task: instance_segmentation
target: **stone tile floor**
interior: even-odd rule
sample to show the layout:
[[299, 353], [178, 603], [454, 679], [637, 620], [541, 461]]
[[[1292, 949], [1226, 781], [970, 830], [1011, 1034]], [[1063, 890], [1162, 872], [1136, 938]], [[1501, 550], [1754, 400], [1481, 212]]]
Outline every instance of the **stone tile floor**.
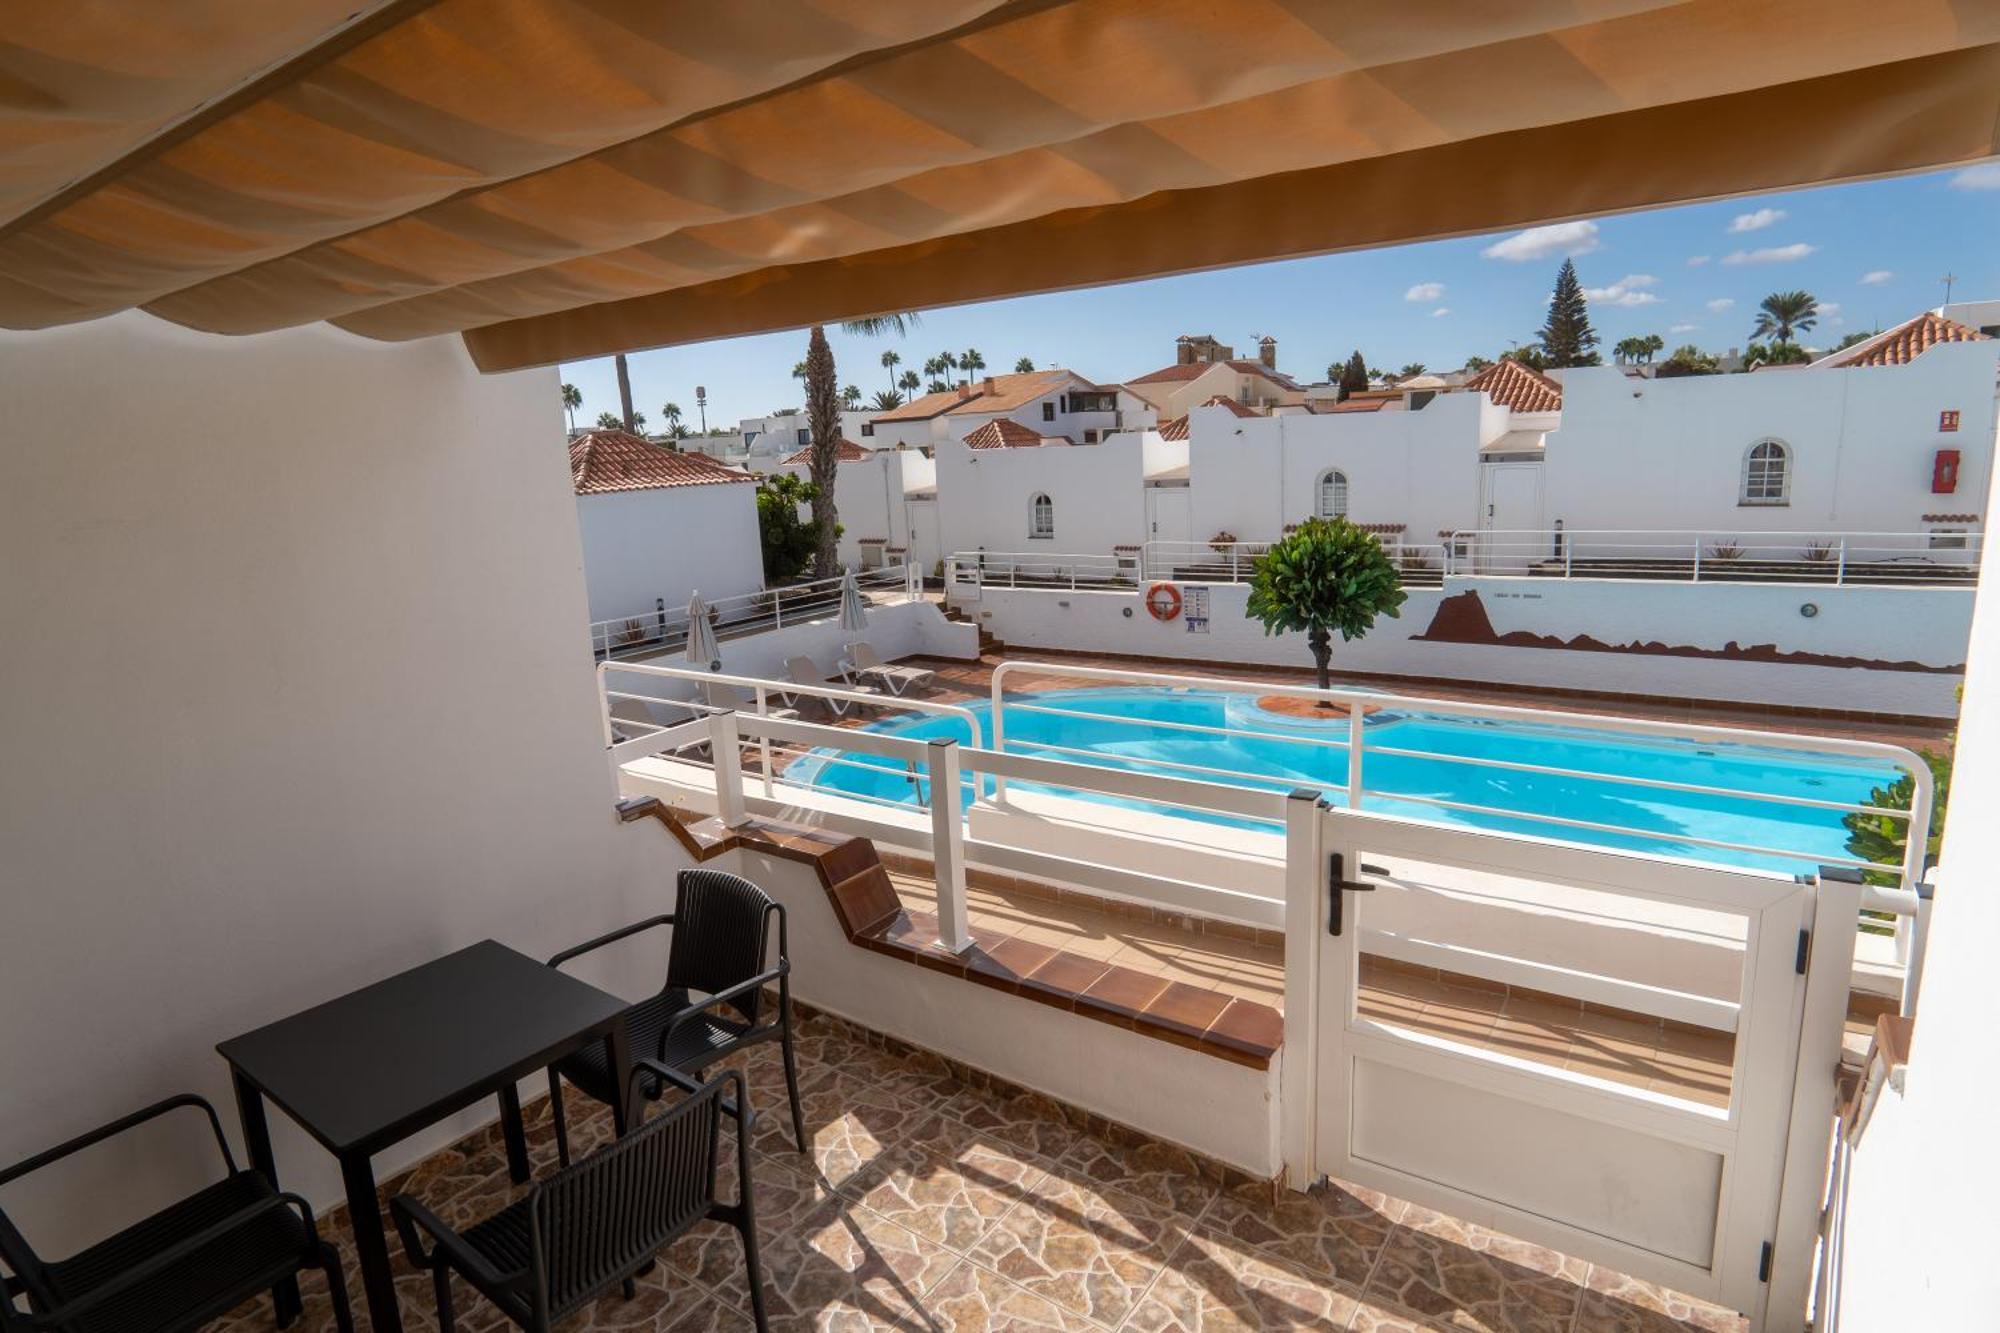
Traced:
[[[925, 1056], [897, 1057], [856, 1041], [841, 1025], [814, 1018], [802, 1024], [800, 1052], [811, 1154], [802, 1157], [792, 1144], [775, 1047], [763, 1047], [745, 1061], [761, 1117], [752, 1137], [756, 1208], [774, 1329], [1218, 1333], [1229, 1330], [1346, 1329], [1367, 1333], [1666, 1333], [1742, 1328], [1739, 1318], [1609, 1270], [1358, 1188], [1329, 1185], [1307, 1196], [1222, 1180], [1210, 1164], [1157, 1144], [1116, 1143], [1090, 1135], [1044, 1098], [972, 1088]], [[711, 1222], [674, 1244], [628, 1302], [614, 1291], [566, 1327], [602, 1330], [741, 1330], [751, 1328], [740, 1245], [733, 1230]], [[383, 1192], [412, 1191], [449, 1221], [468, 1225], [515, 1197], [495, 1127], [430, 1157]], [[436, 1330], [428, 1277], [411, 1270], [401, 1281], [405, 1326]], [[538, 1176], [555, 1169], [546, 1101], [529, 1107], [530, 1146]], [[580, 1099], [570, 1109], [579, 1148], [609, 1138], [608, 1115]], [[463, 1290], [457, 1326], [476, 1331], [505, 1327], [493, 1309]], [[322, 1285], [309, 1276], [303, 1333], [332, 1330]], [[274, 1327], [266, 1301], [214, 1326], [232, 1333]], [[367, 1327], [351, 1255], [347, 1267], [359, 1323]], [[337, 1209], [327, 1225], [347, 1250], [345, 1221]]]

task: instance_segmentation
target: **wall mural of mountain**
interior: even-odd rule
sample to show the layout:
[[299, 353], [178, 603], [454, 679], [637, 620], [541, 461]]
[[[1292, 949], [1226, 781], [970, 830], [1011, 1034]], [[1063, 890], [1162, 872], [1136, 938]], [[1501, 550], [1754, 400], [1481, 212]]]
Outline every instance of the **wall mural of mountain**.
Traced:
[[1582, 633], [1568, 639], [1520, 630], [1498, 633], [1476, 589], [1442, 598], [1426, 631], [1411, 637], [1418, 641], [1710, 659], [1747, 662], [1941, 674], [1963, 674], [1964, 664], [1940, 666], [1909, 660], [1898, 661], [1779, 649], [1775, 644], [1741, 645], [1733, 640], [1719, 649], [1652, 641], [1610, 644]]

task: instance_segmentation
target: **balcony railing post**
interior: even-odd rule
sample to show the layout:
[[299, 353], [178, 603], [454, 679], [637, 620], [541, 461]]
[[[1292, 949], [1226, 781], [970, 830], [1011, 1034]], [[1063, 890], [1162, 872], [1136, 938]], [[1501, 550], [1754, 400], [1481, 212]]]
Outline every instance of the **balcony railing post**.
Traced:
[[1839, 538], [1836, 574], [1836, 586], [1844, 586], [1847, 557], [1847, 545], [1845, 536]]
[[[764, 795], [768, 799], [773, 797], [774, 776], [769, 736], [760, 726], [758, 738], [759, 757]], [[759, 683], [754, 690], [756, 714], [761, 719], [769, 717], [768, 694], [765, 685]]]
[[939, 939], [946, 949], [955, 954], [965, 952], [973, 944], [968, 929], [962, 815], [960, 806], [961, 767], [958, 743], [954, 738], [939, 738], [929, 741], [927, 754], [932, 828], [932, 848], [937, 894]]
[[710, 716], [710, 743], [712, 768], [715, 776], [718, 816], [724, 827], [735, 828], [747, 823], [749, 818], [743, 794], [740, 754], [740, 735], [734, 710], [720, 710]]
[[1702, 543], [1701, 534], [1697, 533], [1694, 538], [1693, 549], [1693, 559], [1692, 582], [1699, 583], [1701, 575]]
[[1350, 699], [1348, 725], [1347, 805], [1350, 810], [1360, 810], [1364, 796], [1363, 773], [1363, 709], [1358, 701]]

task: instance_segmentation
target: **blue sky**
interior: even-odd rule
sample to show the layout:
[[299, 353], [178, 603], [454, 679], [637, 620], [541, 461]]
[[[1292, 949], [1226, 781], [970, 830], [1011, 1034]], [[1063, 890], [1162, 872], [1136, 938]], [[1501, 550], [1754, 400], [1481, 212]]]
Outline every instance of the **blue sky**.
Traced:
[[[1009, 370], [1021, 355], [1105, 381], [1128, 379], [1171, 362], [1176, 335], [1208, 331], [1247, 355], [1259, 333], [1278, 338], [1280, 367], [1306, 380], [1322, 378], [1329, 362], [1361, 347], [1372, 366], [1393, 370], [1415, 360], [1441, 370], [1531, 339], [1540, 325], [1553, 276], [1565, 252], [1575, 257], [1606, 352], [1622, 336], [1650, 333], [1717, 351], [1745, 344], [1757, 302], [1773, 290], [1807, 289], [1831, 312], [1804, 341], [1828, 347], [1846, 333], [1896, 323], [1942, 300], [1941, 275], [1953, 272], [1957, 299], [2000, 298], [2000, 161], [1968, 169], [1608, 217], [1547, 228], [1292, 261], [928, 312], [904, 340], [831, 337], [842, 380], [871, 394], [887, 385], [880, 352], [895, 346], [910, 369], [944, 349], [978, 348], [990, 370]], [[661, 403], [675, 401], [696, 426], [695, 385], [707, 386], [710, 426], [800, 403], [790, 368], [805, 355], [803, 330], [638, 353], [629, 358], [636, 405], [657, 429]], [[605, 359], [562, 367], [586, 398], [581, 422], [618, 407], [613, 363]]]

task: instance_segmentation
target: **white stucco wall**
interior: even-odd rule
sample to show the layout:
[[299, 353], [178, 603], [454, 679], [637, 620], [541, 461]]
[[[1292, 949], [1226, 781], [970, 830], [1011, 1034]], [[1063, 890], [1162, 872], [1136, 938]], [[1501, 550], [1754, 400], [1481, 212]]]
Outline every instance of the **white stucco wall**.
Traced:
[[[844, 567], [864, 568], [864, 541], [879, 541], [876, 552], [885, 564], [901, 563], [906, 556], [888, 554], [889, 548], [900, 548], [928, 573], [942, 555], [936, 522], [929, 521], [924, 506], [935, 506], [932, 500], [912, 497], [911, 492], [936, 486], [936, 471], [934, 461], [915, 448], [879, 448], [864, 459], [837, 464], [834, 493], [841, 533], [836, 554]], [[810, 479], [810, 467], [798, 464], [771, 469]], [[810, 506], [801, 506], [801, 517], [810, 516]]]
[[[1565, 371], [1562, 426], [1546, 438], [1546, 516], [1573, 529], [1695, 529], [1723, 534], [1747, 530], [1803, 533], [1922, 531], [1925, 512], [1984, 513], [1995, 433], [1994, 381], [1999, 342], [1939, 345], [1905, 366], [1809, 369], [1638, 381], [1610, 367]], [[1744, 453], [1764, 437], [1782, 440], [1792, 451], [1791, 500], [1785, 506], [1738, 506]], [[1963, 461], [1956, 493], [1937, 495], [1930, 490], [1934, 450], [1960, 449]], [[1939, 432], [1939, 414], [1946, 409], [1961, 412], [1958, 431]]]
[[[1955, 713], [1956, 674], [1421, 640], [1443, 598], [1476, 587], [1496, 633], [1522, 631], [1566, 640], [1583, 633], [1611, 645], [1654, 642], [1719, 650], [1728, 644], [1776, 644], [1781, 650], [1951, 666], [1963, 663], [1972, 596], [1969, 590], [1722, 584], [1694, 585], [1480, 578], [1411, 591], [1398, 619], [1384, 619], [1361, 641], [1334, 644], [1334, 671], [1506, 683], [1663, 697], [1728, 700], [1867, 712], [1949, 717]], [[965, 608], [1013, 650], [1066, 649], [1215, 662], [1308, 668], [1312, 662], [1301, 635], [1268, 636], [1245, 615], [1247, 585], [1212, 585], [1210, 633], [1190, 634], [1183, 621], [1155, 622], [1141, 605], [1139, 593], [1018, 590], [989, 586]], [[1810, 620], [1797, 614], [1805, 600], [1820, 608]]]
[[1329, 468], [1339, 468], [1348, 478], [1349, 517], [1359, 523], [1404, 523], [1407, 543], [1434, 544], [1439, 530], [1475, 526], [1479, 494], [1478, 453], [1482, 439], [1498, 433], [1507, 414], [1480, 394], [1442, 394], [1420, 411], [1237, 418], [1222, 408], [1196, 409], [1189, 422], [1194, 541], [1225, 530], [1246, 541], [1269, 540], [1314, 512], [1318, 479]]
[[[940, 445], [936, 453], [939, 517], [944, 541], [952, 551], [983, 549], [996, 552], [1109, 553], [1115, 545], [1144, 542], [1146, 531], [1142, 440], [1129, 434], [1092, 448], [1033, 448], [972, 450], [961, 444]], [[1050, 494], [1054, 513], [1054, 538], [1030, 540], [1030, 504], [1037, 492]]]
[[[0, 869], [7, 887], [0, 993], [12, 1076], [0, 1088], [0, 1160], [12, 1161], [155, 1098], [187, 1088], [210, 1095], [233, 1130], [236, 1116], [216, 1042], [489, 936], [538, 957], [669, 903], [672, 856], [611, 817], [615, 788], [598, 747], [582, 570], [553, 369], [480, 377], [456, 339], [377, 344], [322, 327], [238, 339], [195, 335], [136, 313], [46, 332], [0, 334], [0, 395], [8, 404], [8, 448], [0, 451], [0, 754]], [[189, 1183], [147, 1139], [37, 1190], [9, 1190], [16, 1218], [53, 1252]], [[283, 1181], [324, 1205], [339, 1197], [335, 1164], [275, 1111], [271, 1122]], [[494, 1112], [491, 1104], [379, 1157], [384, 1175]]]
[[2000, 1270], [1992, 1258], [2000, 1244], [2000, 1153], [1994, 1142], [1994, 1107], [2000, 1103], [2000, 1064], [1993, 1059], [1994, 959], [2000, 952], [2000, 896], [1993, 892], [1991, 868], [2000, 853], [2000, 827], [1991, 814], [2000, 797], [2000, 609], [1987, 582], [1973, 620], [1971, 653], [1931, 933], [1904, 1091], [1884, 1091], [1855, 1153], [1841, 1208], [1843, 1236], [1831, 1298], [1824, 1302], [1816, 1326], [1832, 1333], [1873, 1333], [1877, 1330], [1967, 1330], [1992, 1328], [2000, 1305]]
[[685, 606], [692, 592], [699, 590], [708, 601], [760, 589], [763, 585], [754, 483], [743, 482], [576, 496], [576, 505], [583, 550], [591, 621], [650, 614], [662, 598], [669, 609]]

